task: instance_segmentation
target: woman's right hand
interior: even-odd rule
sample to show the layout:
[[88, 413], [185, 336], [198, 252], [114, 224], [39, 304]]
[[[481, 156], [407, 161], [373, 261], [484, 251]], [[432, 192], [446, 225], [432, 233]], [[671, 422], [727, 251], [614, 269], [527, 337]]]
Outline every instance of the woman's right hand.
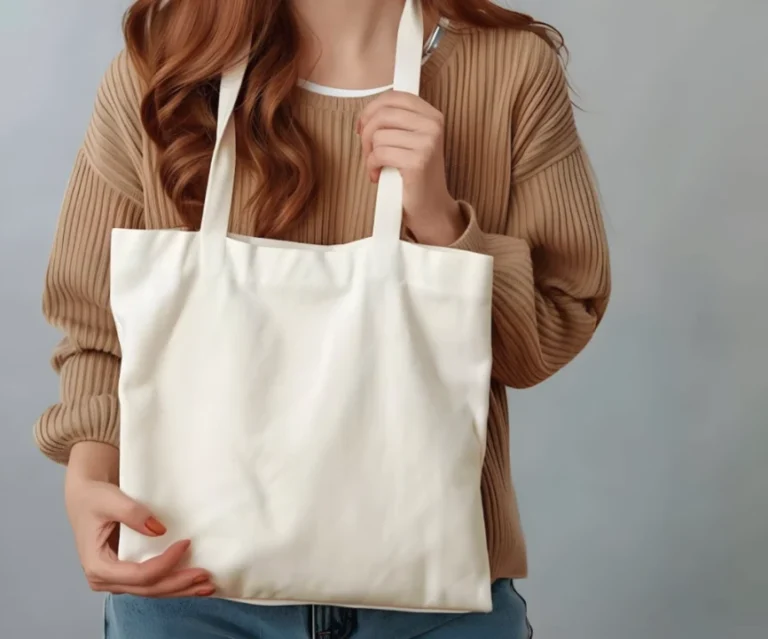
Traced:
[[190, 541], [180, 541], [173, 544], [161, 555], [141, 563], [125, 562], [117, 559], [117, 539], [120, 523], [144, 535], [155, 537], [165, 535], [166, 529], [147, 508], [128, 497], [117, 486], [119, 456], [115, 447], [93, 442], [82, 442], [73, 447], [67, 471], [65, 486], [65, 498], [68, 515], [73, 529], [80, 560], [91, 588], [95, 591], [151, 597], [166, 597], [211, 596], [215, 590], [208, 573], [200, 569], [177, 569], [190, 545]]

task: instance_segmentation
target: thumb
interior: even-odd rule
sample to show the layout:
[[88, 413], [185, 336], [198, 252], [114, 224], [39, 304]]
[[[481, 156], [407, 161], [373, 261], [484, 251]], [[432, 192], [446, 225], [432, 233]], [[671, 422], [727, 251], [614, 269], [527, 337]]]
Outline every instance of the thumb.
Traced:
[[120, 523], [144, 535], [155, 537], [164, 535], [167, 531], [165, 526], [155, 518], [151, 511], [145, 506], [129, 497], [116, 486], [112, 484], [105, 483], [101, 485], [98, 501], [100, 513], [110, 521]]

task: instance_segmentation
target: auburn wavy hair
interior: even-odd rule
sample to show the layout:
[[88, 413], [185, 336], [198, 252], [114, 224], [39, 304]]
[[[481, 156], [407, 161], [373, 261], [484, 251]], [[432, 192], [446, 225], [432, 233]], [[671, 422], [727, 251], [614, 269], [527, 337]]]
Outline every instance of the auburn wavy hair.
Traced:
[[[310, 139], [292, 113], [298, 79], [299, 28], [289, 0], [136, 0], [126, 12], [123, 27], [128, 53], [146, 87], [141, 106], [141, 118], [148, 135], [157, 147], [161, 184], [188, 228], [199, 228], [216, 131], [217, 79], [250, 44], [249, 66], [235, 115], [236, 120], [238, 159], [257, 172], [260, 186], [242, 214], [249, 215], [248, 226], [257, 237], [280, 237], [302, 216], [312, 210], [318, 184]], [[565, 50], [562, 35], [556, 29], [529, 16], [501, 8], [488, 0], [421, 0], [426, 13], [446, 17], [455, 28], [473, 27], [518, 29], [536, 33], [560, 54]]]

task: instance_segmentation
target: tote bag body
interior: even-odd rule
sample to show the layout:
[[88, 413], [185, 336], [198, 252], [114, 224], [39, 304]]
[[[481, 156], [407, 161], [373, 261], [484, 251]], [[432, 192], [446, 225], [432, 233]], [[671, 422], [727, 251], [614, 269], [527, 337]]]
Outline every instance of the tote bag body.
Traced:
[[[123, 355], [119, 385], [121, 411], [120, 486], [130, 496], [147, 505], [169, 529], [162, 538], [148, 538], [122, 526], [119, 551], [121, 560], [142, 561], [162, 553], [174, 540], [192, 539], [189, 563], [211, 571], [221, 596], [265, 604], [292, 603], [453, 612], [491, 610], [490, 579], [480, 488], [485, 449], [490, 378], [492, 258], [480, 254], [417, 245], [400, 240], [403, 184], [399, 172], [386, 168], [379, 183], [373, 236], [347, 245], [319, 246], [228, 235], [235, 171], [234, 107], [246, 71], [243, 63], [222, 76], [216, 140], [200, 232], [114, 229], [112, 238], [111, 301]], [[419, 3], [407, 0], [398, 36], [394, 86], [418, 94], [423, 28]]]

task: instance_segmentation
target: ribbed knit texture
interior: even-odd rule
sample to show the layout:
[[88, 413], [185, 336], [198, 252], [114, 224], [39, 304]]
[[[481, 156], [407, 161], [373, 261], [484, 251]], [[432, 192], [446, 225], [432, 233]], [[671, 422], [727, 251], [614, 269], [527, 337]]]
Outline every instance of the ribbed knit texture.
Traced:
[[[495, 258], [494, 309], [494, 361], [487, 456], [481, 484], [493, 578], [525, 576], [526, 555], [511, 478], [506, 386], [525, 388], [546, 379], [572, 360], [590, 339], [605, 310], [609, 294], [609, 266], [605, 236], [589, 164], [576, 131], [563, 70], [554, 52], [536, 35], [513, 31], [477, 31], [447, 34], [424, 67], [422, 96], [445, 114], [446, 167], [450, 191], [462, 204], [468, 227], [454, 247], [490, 254]], [[35, 429], [41, 451], [64, 464], [74, 443], [90, 440], [119, 445], [118, 385], [120, 349], [109, 305], [109, 248], [111, 228], [173, 228], [183, 224], [162, 190], [156, 170], [156, 153], [142, 129], [139, 114], [141, 87], [125, 53], [116, 58], [102, 82], [90, 127], [69, 184], [52, 253], [44, 295], [44, 315], [66, 335], [53, 357], [54, 368], [61, 374], [61, 402], [44, 412]], [[360, 140], [354, 133], [355, 118], [372, 97], [348, 99], [302, 92], [296, 115], [313, 138], [319, 156], [322, 182], [316, 211], [284, 239], [321, 244], [336, 244], [363, 238], [371, 233], [376, 188], [364, 172]], [[255, 177], [240, 165], [237, 172], [232, 232], [248, 234], [241, 210], [256, 188]]]

